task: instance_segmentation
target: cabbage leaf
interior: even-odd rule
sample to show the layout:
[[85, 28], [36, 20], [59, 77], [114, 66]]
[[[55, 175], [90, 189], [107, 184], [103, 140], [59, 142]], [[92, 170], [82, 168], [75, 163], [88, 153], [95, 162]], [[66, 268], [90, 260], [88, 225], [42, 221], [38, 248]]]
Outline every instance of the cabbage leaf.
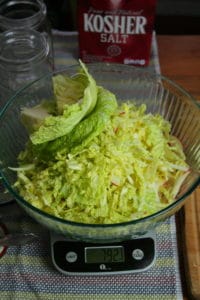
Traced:
[[87, 117], [76, 125], [72, 131], [68, 134], [48, 143], [34, 147], [35, 153], [45, 160], [46, 160], [55, 156], [57, 151], [73, 152], [73, 153], [81, 151], [94, 137], [99, 135], [103, 130], [106, 126], [110, 119], [112, 114], [114, 113], [117, 107], [117, 103], [115, 95], [107, 90], [101, 87], [98, 88], [98, 93], [96, 106], [92, 113]]
[[96, 104], [97, 98], [97, 88], [96, 83], [92, 76], [88, 73], [87, 69], [84, 64], [81, 63], [82, 69], [84, 73], [88, 80], [88, 85], [84, 88], [83, 98], [81, 101], [71, 105], [64, 106], [64, 110], [62, 115], [52, 116], [47, 117], [37, 131], [35, 131], [29, 136], [33, 144], [42, 144], [46, 142], [54, 140], [59, 137], [63, 136], [70, 132], [79, 122], [93, 110]]

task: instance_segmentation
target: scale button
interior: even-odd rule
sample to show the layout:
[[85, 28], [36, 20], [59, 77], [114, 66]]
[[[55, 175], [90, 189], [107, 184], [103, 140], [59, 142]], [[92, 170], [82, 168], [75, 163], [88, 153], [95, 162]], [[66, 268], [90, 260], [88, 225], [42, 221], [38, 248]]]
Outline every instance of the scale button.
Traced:
[[72, 263], [76, 261], [78, 257], [76, 252], [70, 251], [68, 253], [67, 251], [66, 257], [65, 255], [67, 262]]
[[144, 252], [140, 249], [134, 249], [132, 252], [132, 257], [136, 260], [142, 260], [144, 256]]

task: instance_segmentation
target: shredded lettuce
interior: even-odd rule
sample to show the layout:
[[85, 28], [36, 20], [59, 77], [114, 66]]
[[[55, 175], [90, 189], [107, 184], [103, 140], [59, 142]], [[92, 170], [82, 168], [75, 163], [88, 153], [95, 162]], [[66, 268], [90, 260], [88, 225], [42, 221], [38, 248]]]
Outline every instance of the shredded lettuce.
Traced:
[[[19, 160], [19, 168], [14, 168], [18, 176], [15, 185], [22, 197], [36, 207], [46, 212], [66, 220], [94, 224], [109, 224], [129, 221], [147, 216], [158, 211], [173, 202], [178, 193], [183, 182], [189, 172], [189, 167], [186, 162], [181, 143], [175, 137], [170, 134], [171, 128], [170, 123], [158, 115], [146, 114], [146, 105], [136, 106], [131, 100], [119, 105], [114, 95], [102, 87], [96, 86], [92, 80], [93, 90], [88, 87], [87, 98], [95, 97], [95, 105], [91, 111], [73, 127], [70, 132], [66, 132], [52, 141], [46, 141], [41, 145], [33, 145], [31, 138], [25, 150], [20, 153]], [[40, 127], [34, 134], [40, 132]]]

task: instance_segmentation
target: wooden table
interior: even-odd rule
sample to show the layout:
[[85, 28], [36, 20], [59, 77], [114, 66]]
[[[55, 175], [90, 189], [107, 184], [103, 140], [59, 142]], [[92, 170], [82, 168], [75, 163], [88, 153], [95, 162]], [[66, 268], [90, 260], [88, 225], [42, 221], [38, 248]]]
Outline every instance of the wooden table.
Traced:
[[[157, 36], [159, 56], [161, 68], [161, 73], [174, 81], [190, 93], [200, 102], [200, 35], [188, 36], [176, 36], [161, 35]], [[180, 233], [181, 237], [179, 240], [181, 257], [180, 262], [183, 284], [184, 296], [184, 300], [191, 299], [191, 295], [195, 296], [195, 299], [200, 299], [200, 188], [198, 188], [189, 198], [179, 215], [178, 219], [184, 215], [185, 229], [179, 227], [178, 234]], [[188, 260], [185, 264], [185, 256], [187, 256]]]
[[189, 92], [200, 101], [200, 35], [188, 36], [176, 36], [161, 35], [157, 36], [159, 56], [162, 74], [165, 75], [179, 84]]

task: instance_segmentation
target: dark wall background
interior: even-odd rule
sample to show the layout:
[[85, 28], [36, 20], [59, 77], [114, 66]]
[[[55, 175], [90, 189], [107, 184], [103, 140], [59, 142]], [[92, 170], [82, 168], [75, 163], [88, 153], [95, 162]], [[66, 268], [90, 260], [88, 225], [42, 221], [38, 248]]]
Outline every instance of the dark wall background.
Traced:
[[[157, 0], [157, 5], [155, 23], [155, 29], [158, 34], [200, 34], [200, 0]], [[48, 16], [53, 28], [61, 30], [76, 30], [75, 12], [76, 10], [76, 0], [44, 0], [47, 6]]]
[[157, 4], [156, 17], [155, 24], [156, 32], [162, 34], [200, 34], [200, 0], [157, 0]]

